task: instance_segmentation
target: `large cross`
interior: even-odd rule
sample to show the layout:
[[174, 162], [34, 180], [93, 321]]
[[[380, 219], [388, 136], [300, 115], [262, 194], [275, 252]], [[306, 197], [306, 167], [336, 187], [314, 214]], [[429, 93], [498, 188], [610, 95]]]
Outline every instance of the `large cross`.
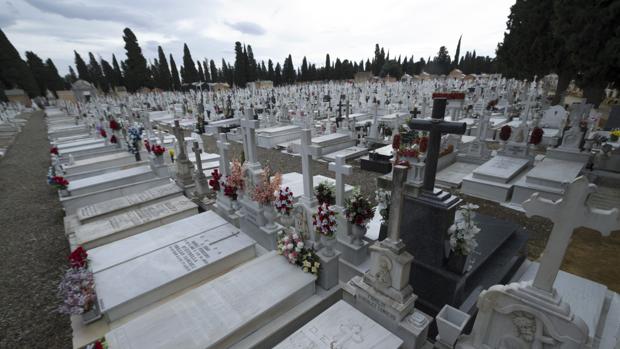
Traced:
[[406, 166], [394, 165], [393, 167], [392, 182], [391, 202], [388, 223], [388, 235], [384, 242], [396, 253], [401, 253], [405, 246], [400, 237], [400, 233], [402, 216], [402, 212], [404, 197], [404, 187], [407, 176], [408, 169]]
[[187, 159], [187, 157], [185, 145], [185, 137], [182, 128], [181, 128], [178, 120], [175, 120], [174, 123], [173, 133], [177, 140], [179, 147], [179, 154], [177, 158], [178, 160]]
[[534, 287], [551, 293], [556, 278], [573, 233], [576, 228], [583, 227], [599, 231], [604, 236], [608, 236], [610, 232], [620, 228], [618, 208], [607, 210], [591, 208], [586, 203], [588, 196], [596, 190], [596, 185], [590, 184], [586, 178], [582, 176], [572, 182], [566, 189], [562, 199], [554, 201], [540, 197], [539, 193], [535, 193], [526, 201], [522, 205], [528, 218], [535, 215], [548, 218], [554, 223], [552, 231], [540, 261], [540, 265], [533, 283]]
[[313, 156], [320, 156], [321, 150], [319, 146], [312, 144], [311, 137], [311, 130], [307, 129], [303, 129], [302, 134], [300, 148], [300, 153], [302, 160], [302, 167], [303, 185], [304, 193], [303, 195], [307, 202], [311, 202], [313, 194], [313, 176], [311, 168], [311, 161]]
[[220, 171], [223, 178], [225, 178], [230, 175], [230, 172], [228, 158], [228, 150], [230, 147], [230, 143], [227, 142], [227, 137], [226, 133], [219, 133], [219, 138], [216, 143], [219, 150], [219, 154], [220, 156], [219, 160], [220, 164]]
[[245, 140], [247, 143], [247, 160], [250, 164], [254, 164], [258, 162], [256, 155], [256, 142], [255, 131], [259, 126], [259, 121], [254, 119], [250, 109], [246, 109], [245, 114], [245, 118], [240, 119], [240, 124], [245, 132]]
[[443, 121], [446, 108], [447, 98], [435, 98], [434, 100], [431, 120], [426, 120], [412, 119], [409, 124], [413, 129], [420, 130], [429, 131], [428, 147], [426, 155], [424, 179], [423, 189], [429, 191], [434, 191], [435, 179], [440, 150], [441, 138], [442, 133], [455, 134], [465, 134], [467, 124], [463, 123]]
[[337, 155], [335, 158], [335, 162], [330, 162], [328, 166], [329, 170], [335, 172], [336, 188], [336, 205], [343, 208], [344, 200], [344, 195], [345, 189], [344, 176], [352, 175], [352, 166], [346, 164], [345, 156], [341, 155]]
[[198, 178], [202, 176], [200, 175], [204, 176], [202, 164], [201, 155], [202, 151], [197, 141], [193, 141], [193, 145], [192, 150], [194, 152], [196, 161], [196, 177]]

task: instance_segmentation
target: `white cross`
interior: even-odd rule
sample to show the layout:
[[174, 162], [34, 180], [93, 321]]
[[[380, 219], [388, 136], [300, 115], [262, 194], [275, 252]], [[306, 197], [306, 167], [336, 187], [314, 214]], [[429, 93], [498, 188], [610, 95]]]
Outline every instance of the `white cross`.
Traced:
[[539, 193], [535, 193], [526, 201], [522, 205], [528, 217], [535, 215], [548, 218], [554, 223], [552, 231], [540, 261], [540, 266], [533, 283], [533, 287], [552, 293], [553, 285], [572, 236], [574, 229], [581, 227], [589, 228], [598, 231], [604, 236], [608, 236], [611, 231], [620, 227], [618, 220], [619, 213], [618, 208], [606, 210], [587, 207], [586, 201], [589, 195], [596, 191], [596, 185], [589, 183], [585, 177], [581, 176], [575, 180], [567, 187], [563, 198], [555, 201], [540, 197]]
[[328, 166], [329, 170], [335, 172], [336, 186], [336, 205], [343, 207], [344, 201], [344, 193], [345, 189], [344, 176], [352, 175], [352, 166], [346, 164], [345, 157], [342, 155], [337, 155], [334, 162], [330, 162]]
[[204, 175], [203, 170], [201, 156], [202, 151], [197, 141], [194, 141], [193, 144], [192, 151], [194, 152], [196, 160], [196, 164], [197, 170], [196, 168], [197, 177], [201, 175], [201, 174]]
[[313, 177], [311, 167], [311, 162], [312, 156], [320, 156], [321, 152], [320, 147], [316, 145], [312, 145], [311, 140], [311, 130], [307, 129], [303, 129], [302, 133], [300, 149], [300, 153], [302, 160], [302, 167], [303, 183], [304, 193], [303, 195], [307, 202], [311, 202], [313, 194]]
[[259, 126], [259, 120], [254, 120], [250, 109], [247, 109], [245, 113], [245, 118], [240, 119], [240, 125], [244, 131], [247, 150], [247, 161], [252, 164], [258, 163], [256, 156], [256, 146], [255, 131]]
[[228, 154], [228, 150], [230, 147], [230, 143], [227, 142], [227, 137], [226, 133], [220, 133], [219, 138], [216, 143], [219, 150], [220, 160], [219, 158], [220, 170], [221, 174], [223, 178], [226, 178], [230, 173], [229, 165], [227, 156]]
[[181, 128], [178, 120], [175, 120], [174, 123], [173, 133], [177, 140], [179, 148], [179, 155], [177, 156], [178, 160], [184, 159], [187, 157], [185, 145], [185, 141], [184, 134]]

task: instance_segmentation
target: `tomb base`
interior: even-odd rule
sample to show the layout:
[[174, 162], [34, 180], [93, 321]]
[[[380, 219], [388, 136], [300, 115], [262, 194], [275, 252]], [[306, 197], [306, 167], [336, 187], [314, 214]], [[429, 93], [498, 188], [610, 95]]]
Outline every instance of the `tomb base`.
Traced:
[[341, 254], [337, 251], [335, 251], [334, 256], [325, 256], [320, 250], [317, 254], [321, 263], [319, 272], [318, 283], [323, 289], [328, 290], [337, 285], [339, 280], [338, 276], [339, 270], [339, 258]]
[[340, 237], [340, 235], [337, 239], [337, 250], [341, 252], [341, 259], [346, 261], [356, 266], [360, 265], [369, 258], [368, 249], [369, 243], [363, 240], [361, 245], [352, 244], [349, 237]]
[[248, 235], [264, 248], [270, 251], [277, 250], [277, 241], [278, 233], [284, 228], [279, 224], [274, 222], [274, 227], [270, 228], [266, 226], [259, 226], [250, 219], [247, 212], [243, 211], [238, 213], [239, 219], [239, 225], [241, 230]]

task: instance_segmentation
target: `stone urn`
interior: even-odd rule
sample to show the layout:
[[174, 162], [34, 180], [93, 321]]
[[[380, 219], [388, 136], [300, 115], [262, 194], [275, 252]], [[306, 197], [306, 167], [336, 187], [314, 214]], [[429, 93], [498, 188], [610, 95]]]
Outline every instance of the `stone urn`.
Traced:
[[436, 338], [437, 341], [451, 348], [453, 347], [466, 325], [471, 316], [449, 305], [445, 305], [438, 314], [435, 319], [437, 324], [438, 334]]
[[334, 235], [328, 236], [324, 235], [321, 235], [321, 241], [323, 245], [322, 254], [327, 257], [332, 257], [335, 255], [334, 246], [336, 242], [336, 239]]
[[355, 245], [359, 246], [363, 245], [363, 238], [365, 235], [367, 230], [367, 226], [365, 225], [352, 224], [350, 242]]
[[276, 227], [275, 223], [276, 213], [274, 207], [270, 204], [266, 204], [268, 205], [263, 205], [263, 216], [264, 216], [266, 220], [265, 227], [269, 229], [272, 229]]
[[290, 214], [282, 214], [280, 218], [280, 221], [284, 227], [288, 228], [292, 226], [294, 219]]

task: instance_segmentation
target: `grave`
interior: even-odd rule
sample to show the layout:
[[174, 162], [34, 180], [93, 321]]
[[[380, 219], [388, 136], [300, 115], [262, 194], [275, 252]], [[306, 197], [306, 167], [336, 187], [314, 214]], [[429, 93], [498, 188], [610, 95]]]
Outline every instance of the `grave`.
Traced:
[[275, 252], [270, 252], [247, 263], [215, 279], [145, 313], [107, 333], [106, 339], [111, 348], [173, 348], [197, 349], [229, 347], [310, 297], [315, 293], [315, 277], [290, 264]]
[[392, 165], [391, 160], [393, 156], [393, 152], [392, 145], [387, 145], [370, 152], [367, 156], [360, 158], [360, 165], [361, 169], [369, 171], [376, 172], [384, 174], [389, 173], [392, 169]]
[[[338, 133], [329, 134], [311, 138], [311, 145], [318, 147], [322, 154], [327, 154], [331, 153], [354, 146], [356, 145], [356, 140], [352, 139], [350, 135]], [[293, 147], [293, 151], [300, 154], [301, 141], [297, 140], [290, 143]], [[313, 156], [314, 159], [316, 159], [320, 156]]]
[[257, 136], [257, 146], [269, 149], [276, 148], [278, 144], [298, 139], [301, 137], [301, 127], [294, 125], [286, 125], [282, 126], [258, 129], [256, 132]]
[[67, 189], [71, 194], [73, 196], [86, 194], [132, 183], [155, 178], [156, 174], [151, 169], [149, 165], [132, 168], [85, 178], [69, 182]]
[[89, 251], [99, 308], [108, 322], [113, 322], [166, 297], [202, 281], [227, 271], [255, 257], [254, 241], [212, 212], [206, 212], [115, 242]]
[[75, 161], [71, 164], [62, 165], [62, 169], [66, 175], [70, 175], [78, 173], [93, 171], [105, 168], [127, 165], [135, 162], [135, 155], [127, 152], [117, 152], [113, 153], [84, 159]]
[[524, 158], [516, 158], [507, 156], [497, 155], [482, 165], [478, 167], [470, 174], [463, 178], [462, 187], [462, 191], [464, 194], [497, 202], [504, 202], [509, 200], [512, 194], [514, 184], [524, 173], [531, 164], [531, 160]]
[[401, 348], [403, 341], [376, 322], [342, 300], [337, 302], [276, 346], [273, 349], [294, 349], [301, 348], [328, 349], [337, 348], [348, 349], [383, 348], [387, 349], [394, 348]]
[[122, 213], [111, 216], [105, 219], [99, 220], [76, 227], [74, 232], [69, 237], [70, 243], [73, 247], [82, 246], [86, 249], [92, 248], [133, 235], [151, 229], [160, 225], [172, 222], [198, 213], [197, 205], [190, 200], [182, 196], [171, 198], [167, 200]]
[[334, 161], [338, 156], [343, 156], [345, 160], [350, 160], [361, 156], [368, 153], [368, 149], [364, 147], [354, 146], [343, 149], [330, 153], [325, 154], [321, 157], [328, 161]]

